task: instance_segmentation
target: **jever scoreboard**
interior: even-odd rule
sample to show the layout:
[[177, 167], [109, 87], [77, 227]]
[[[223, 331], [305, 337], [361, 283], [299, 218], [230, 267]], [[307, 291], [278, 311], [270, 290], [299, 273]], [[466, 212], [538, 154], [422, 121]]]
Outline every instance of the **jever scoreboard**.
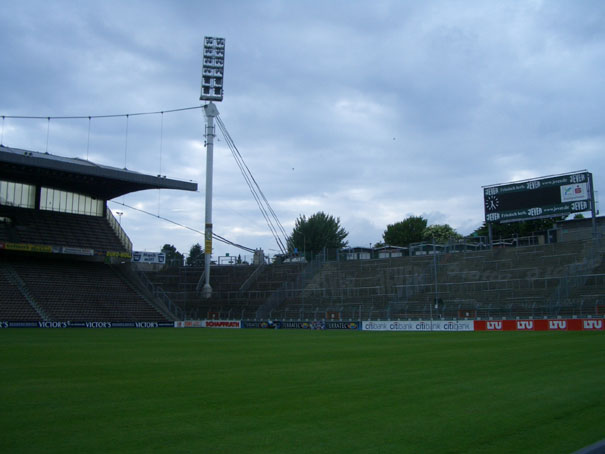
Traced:
[[592, 184], [592, 173], [583, 171], [567, 174], [559, 175], [484, 187], [484, 210], [486, 223], [503, 223], [553, 217], [566, 216], [572, 213], [592, 211], [594, 203]]

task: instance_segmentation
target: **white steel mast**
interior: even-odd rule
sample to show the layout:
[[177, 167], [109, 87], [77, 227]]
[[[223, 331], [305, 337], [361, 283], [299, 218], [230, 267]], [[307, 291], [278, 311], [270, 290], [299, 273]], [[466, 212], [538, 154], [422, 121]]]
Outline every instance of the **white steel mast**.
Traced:
[[212, 200], [213, 178], [213, 148], [215, 133], [214, 119], [219, 115], [218, 109], [212, 101], [220, 102], [223, 98], [223, 85], [225, 38], [205, 37], [204, 42], [202, 76], [201, 93], [200, 100], [210, 101], [204, 108], [206, 120], [206, 132], [205, 130], [207, 156], [206, 165], [205, 215], [205, 243], [204, 247], [205, 265], [205, 281], [202, 291], [202, 297], [210, 298], [212, 294], [212, 288], [210, 284], [213, 227], [212, 222]]

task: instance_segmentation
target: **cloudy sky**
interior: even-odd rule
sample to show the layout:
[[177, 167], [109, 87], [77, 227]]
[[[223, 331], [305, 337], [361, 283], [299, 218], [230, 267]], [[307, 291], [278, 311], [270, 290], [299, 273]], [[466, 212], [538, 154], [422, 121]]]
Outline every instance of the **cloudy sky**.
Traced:
[[[50, 1], [8, 0], [0, 8], [1, 75], [0, 116], [90, 116], [160, 111], [199, 106], [203, 36], [217, 36], [226, 38], [225, 99], [218, 105], [221, 117], [253, 174], [289, 234], [298, 215], [323, 211], [338, 217], [349, 234], [349, 245], [364, 246], [380, 241], [386, 225], [420, 214], [432, 224], [448, 223], [464, 235], [471, 232], [483, 222], [482, 186], [585, 169], [593, 172], [597, 194], [605, 194], [605, 1], [278, 1]], [[204, 118], [200, 108], [176, 113], [88, 120], [22, 120], [6, 118], [2, 121], [2, 144], [66, 156], [199, 183], [199, 192], [143, 191], [116, 200], [200, 230], [204, 228], [205, 169]], [[278, 248], [245, 183], [221, 134], [215, 148], [213, 231], [237, 243], [274, 254]], [[137, 250], [157, 251], [167, 242], [184, 252], [203, 239], [199, 234], [111, 202], [112, 211], [123, 211], [122, 222]], [[215, 255], [238, 254], [238, 250], [215, 241]]]

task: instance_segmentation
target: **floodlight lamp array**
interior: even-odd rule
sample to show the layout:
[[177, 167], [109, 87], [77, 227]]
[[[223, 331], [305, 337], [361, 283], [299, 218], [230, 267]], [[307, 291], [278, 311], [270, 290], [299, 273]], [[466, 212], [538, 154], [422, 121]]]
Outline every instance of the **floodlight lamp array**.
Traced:
[[204, 42], [203, 57], [202, 76], [201, 93], [200, 100], [213, 101], [222, 101], [223, 97], [223, 82], [224, 68], [225, 38], [209, 37], [205, 37]]

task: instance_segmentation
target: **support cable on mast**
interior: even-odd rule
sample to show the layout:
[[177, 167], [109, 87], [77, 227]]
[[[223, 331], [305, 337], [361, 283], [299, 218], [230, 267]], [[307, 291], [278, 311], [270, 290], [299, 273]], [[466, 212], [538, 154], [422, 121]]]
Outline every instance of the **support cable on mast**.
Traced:
[[271, 232], [274, 237], [279, 248], [282, 253], [287, 253], [287, 240], [288, 236], [277, 216], [246, 163], [221, 119], [219, 115], [216, 120], [238, 166], [263, 216], [264, 217]]
[[[111, 200], [111, 202], [116, 204], [142, 213], [162, 220], [194, 232], [202, 235], [206, 234], [204, 232], [167, 218], [132, 206], [124, 203]], [[255, 250], [251, 248], [235, 243], [217, 234], [213, 233], [213, 238], [220, 242], [224, 243], [251, 253], [255, 253]]]

